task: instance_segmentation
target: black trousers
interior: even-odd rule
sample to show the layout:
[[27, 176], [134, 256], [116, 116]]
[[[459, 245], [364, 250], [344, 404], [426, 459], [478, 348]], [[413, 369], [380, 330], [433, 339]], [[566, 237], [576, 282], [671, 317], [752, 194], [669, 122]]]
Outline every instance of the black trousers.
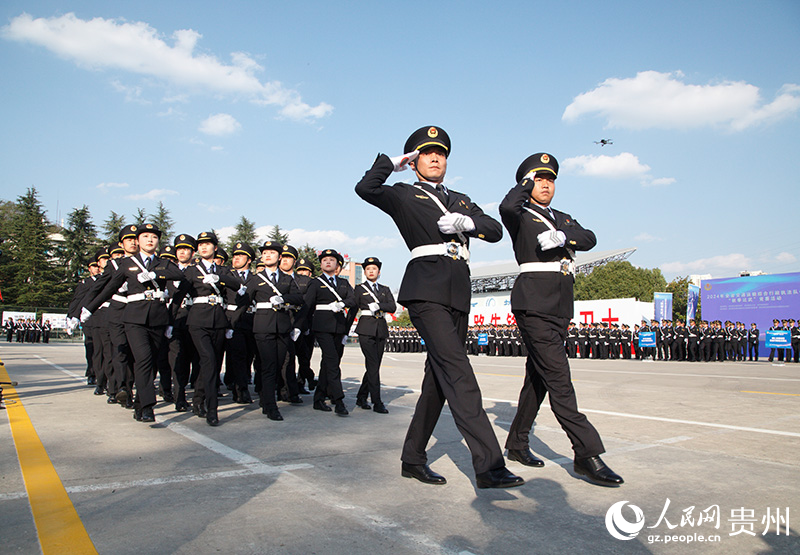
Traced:
[[94, 348], [93, 359], [93, 372], [94, 370], [97, 385], [107, 390], [112, 372], [112, 347], [109, 332], [107, 326], [98, 327], [92, 328]]
[[365, 373], [358, 391], [357, 398], [366, 400], [368, 394], [373, 404], [381, 404], [380, 385], [380, 368], [386, 341], [386, 339], [359, 334], [359, 342], [362, 353], [365, 358]]
[[309, 332], [309, 335], [301, 334], [298, 338], [295, 345], [297, 358], [297, 370], [298, 380], [310, 383], [314, 378], [314, 373], [310, 365], [314, 347], [315, 337], [314, 332]]
[[342, 341], [345, 335], [322, 332], [315, 332], [317, 342], [321, 350], [321, 359], [318, 383], [314, 393], [314, 402], [322, 402], [327, 394], [334, 403], [345, 398], [341, 382], [341, 373], [340, 362], [343, 351]]
[[225, 329], [208, 328], [189, 326], [189, 332], [199, 360], [198, 376], [195, 385], [193, 404], [205, 403], [205, 408], [209, 415], [216, 414], [218, 407], [218, 386], [219, 372], [224, 352]]
[[292, 341], [291, 336], [287, 342], [287, 351], [283, 363], [277, 376], [277, 388], [281, 395], [285, 394], [290, 398], [299, 395], [299, 385], [295, 363], [297, 342]]
[[136, 395], [134, 401], [134, 408], [145, 408], [154, 406], [156, 402], [156, 394], [154, 384], [157, 369], [156, 364], [158, 352], [161, 344], [165, 338], [164, 333], [166, 326], [156, 326], [152, 327], [137, 324], [125, 323], [126, 334], [134, 359], [134, 380], [136, 388]]
[[758, 361], [759, 353], [759, 342], [748, 342], [748, 355], [750, 360]]
[[177, 402], [186, 400], [185, 390], [189, 382], [191, 360], [195, 357], [195, 350], [187, 327], [183, 326], [173, 328], [173, 335], [169, 342], [169, 362], [172, 373], [173, 394]]
[[269, 333], [257, 333], [254, 338], [259, 352], [261, 364], [260, 397], [260, 405], [264, 408], [276, 408], [276, 388], [277, 376], [285, 360], [287, 352], [287, 343], [290, 339], [287, 334]]
[[[92, 336], [93, 331], [91, 327], [83, 327], [84, 341], [85, 357], [87, 365], [85, 377], [94, 376], [93, 361], [94, 349], [93, 334]], [[21, 336], [19, 330], [17, 333], [17, 342], [21, 342]]]
[[544, 397], [548, 393], [551, 408], [557, 420], [570, 439], [576, 458], [596, 456], [605, 451], [602, 441], [597, 431], [583, 414], [578, 411], [576, 395], [571, 380], [569, 364], [561, 346], [567, 331], [568, 319], [528, 312], [514, 311], [516, 320], [529, 353], [526, 362], [526, 376], [520, 395], [517, 413], [512, 423], [506, 443], [507, 449], [527, 449], [529, 445], [529, 433]]
[[129, 394], [133, 393], [134, 378], [133, 365], [133, 359], [125, 329], [125, 325], [116, 318], [109, 318], [108, 327], [112, 348], [111, 356], [112, 370], [112, 375], [108, 385], [109, 394], [115, 394], [124, 388]]
[[[424, 340], [427, 348], [427, 355], [421, 393], [405, 439], [401, 459], [408, 464], [427, 464], [426, 448], [446, 400], [458, 429], [466, 441], [472, 455], [473, 468], [477, 474], [505, 466], [501, 448], [483, 406], [481, 392], [473, 370], [463, 347], [467, 332], [468, 314], [440, 304], [428, 302], [414, 302], [408, 304], [407, 309], [412, 322]], [[561, 347], [563, 353], [563, 341]]]
[[247, 391], [251, 376], [251, 370], [257, 348], [255, 338], [251, 329], [235, 329], [232, 338], [225, 341], [225, 366], [226, 366], [224, 383], [232, 390], [236, 388], [240, 391]]

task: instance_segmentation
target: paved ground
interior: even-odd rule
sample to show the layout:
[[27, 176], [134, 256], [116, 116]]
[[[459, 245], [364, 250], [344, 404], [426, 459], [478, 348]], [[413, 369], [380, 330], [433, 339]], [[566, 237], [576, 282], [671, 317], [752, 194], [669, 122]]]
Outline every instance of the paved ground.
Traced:
[[[24, 481], [9, 422], [12, 403], [22, 404], [89, 538], [99, 553], [486, 553], [800, 553], [799, 527], [791, 521], [800, 507], [800, 365], [777, 366], [766, 363], [688, 363], [574, 360], [573, 373], [579, 405], [602, 434], [607, 451], [603, 459], [627, 481], [619, 490], [593, 486], [572, 473], [570, 445], [547, 407], [538, 418], [532, 449], [548, 462], [541, 470], [508, 463], [528, 483], [511, 490], [476, 490], [468, 452], [446, 409], [429, 448], [431, 466], [449, 479], [446, 486], [429, 486], [400, 476], [399, 450], [416, 400], [424, 354], [386, 354], [382, 375], [389, 416], [354, 408], [354, 395], [363, 367], [359, 349], [347, 347], [343, 367], [351, 417], [313, 411], [310, 406], [282, 407], [285, 422], [267, 421], [256, 405], [243, 407], [222, 399], [220, 428], [210, 428], [202, 420], [159, 403], [156, 425], [134, 422], [129, 411], [108, 404], [84, 384], [82, 346], [0, 344], [0, 356], [19, 396], [6, 389], [8, 410], [0, 411], [0, 511], [3, 553], [38, 553], [45, 526], [37, 531], [32, 511], [36, 497], [28, 492], [37, 480]], [[502, 445], [513, 415], [523, 370], [521, 359], [478, 357], [472, 359], [484, 393], [484, 402]], [[617, 502], [625, 502], [618, 525], [636, 521], [634, 504], [644, 518], [644, 528], [629, 542], [613, 538], [606, 527], [607, 512]], [[30, 476], [44, 475], [48, 462], [37, 462]]]

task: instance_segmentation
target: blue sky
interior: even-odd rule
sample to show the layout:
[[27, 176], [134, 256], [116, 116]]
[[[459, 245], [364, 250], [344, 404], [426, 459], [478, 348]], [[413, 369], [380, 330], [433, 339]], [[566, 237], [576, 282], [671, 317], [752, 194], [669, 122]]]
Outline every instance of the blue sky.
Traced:
[[[422, 126], [440, 125], [454, 141], [447, 174], [449, 187], [465, 192], [494, 217], [521, 161], [533, 152], [548, 151], [562, 163], [553, 206], [570, 213], [598, 236], [597, 250], [637, 247], [630, 261], [639, 267], [660, 267], [668, 279], [687, 274], [737, 275], [739, 271], [800, 272], [798, 201], [800, 182], [800, 3], [793, 0], [753, 2], [436, 2], [379, 3], [375, 2], [40, 2], [5, 0], [0, 7], [0, 126], [0, 198], [11, 201], [35, 184], [51, 219], [64, 218], [72, 208], [87, 204], [98, 226], [113, 211], [132, 215], [138, 206], [152, 212], [160, 200], [170, 209], [178, 232], [231, 229], [243, 215], [265, 230], [280, 224], [295, 244], [338, 249], [357, 260], [376, 255], [384, 261], [383, 282], [397, 287], [409, 255], [389, 218], [357, 197], [352, 189], [379, 152], [398, 156], [409, 133]], [[473, 266], [514, 260], [509, 238], [495, 245], [474, 242]], [[407, 172], [392, 175], [392, 182], [414, 178]], [[595, 145], [602, 138], [613, 138], [613, 146]]]

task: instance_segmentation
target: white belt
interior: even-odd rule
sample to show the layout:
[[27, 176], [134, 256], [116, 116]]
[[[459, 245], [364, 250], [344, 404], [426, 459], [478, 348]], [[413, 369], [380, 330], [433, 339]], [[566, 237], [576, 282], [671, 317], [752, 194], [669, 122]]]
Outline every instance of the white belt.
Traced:
[[223, 305], [223, 298], [218, 295], [212, 295], [208, 296], [204, 296], [192, 298], [192, 304], [198, 304]]
[[575, 266], [574, 261], [563, 259], [565, 260], [550, 262], [532, 262], [520, 264], [520, 273], [537, 272], [560, 272], [566, 274], [574, 274], [575, 270]]
[[181, 308], [187, 308], [192, 306], [193, 302], [191, 297], [184, 297], [181, 303]]
[[144, 292], [127, 296], [127, 303], [145, 300], [150, 301], [157, 300], [162, 301], [167, 298], [167, 294], [165, 291], [155, 290], [148, 290]]
[[126, 303], [129, 301], [128, 300], [127, 296], [120, 295], [118, 294], [114, 294], [111, 299], [121, 303]]
[[332, 310], [332, 307], [328, 304], [319, 304], [315, 306], [315, 310], [330, 311]]
[[445, 243], [419, 246], [411, 250], [411, 258], [413, 259], [425, 256], [429, 256], [438, 255], [451, 257], [454, 259], [462, 259], [468, 262], [470, 257], [469, 249], [466, 246], [456, 242]]
[[270, 302], [257, 302], [256, 305], [256, 309], [278, 309]]
[[377, 317], [378, 315], [377, 313], [372, 311], [368, 309], [362, 309], [360, 313], [360, 316], [370, 316]]
[[[226, 310], [230, 311], [234, 311], [240, 308], [240, 307], [234, 304], [231, 304], [227, 305]], [[246, 313], [253, 313], [255, 310], [252, 305], [248, 305], [247, 307], [246, 305]]]

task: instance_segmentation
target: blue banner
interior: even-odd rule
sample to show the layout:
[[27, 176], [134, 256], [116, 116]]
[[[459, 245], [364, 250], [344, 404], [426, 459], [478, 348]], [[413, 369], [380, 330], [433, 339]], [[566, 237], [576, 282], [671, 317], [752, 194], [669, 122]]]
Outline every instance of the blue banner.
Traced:
[[690, 319], [694, 319], [696, 315], [696, 311], [700, 297], [700, 287], [693, 284], [688, 284], [687, 301], [687, 324]]
[[791, 348], [791, 332], [788, 330], [768, 330], [766, 333], [766, 340], [765, 344], [766, 348], [787, 349]]
[[654, 295], [654, 318], [660, 322], [665, 319], [672, 320], [672, 293], [662, 292], [656, 292]]
[[478, 336], [478, 345], [481, 346], [488, 345], [488, 334], [486, 333], [479, 333]]
[[638, 347], [644, 347], [642, 348], [652, 347], [656, 347], [656, 343], [655, 332], [640, 332], [639, 335]]

